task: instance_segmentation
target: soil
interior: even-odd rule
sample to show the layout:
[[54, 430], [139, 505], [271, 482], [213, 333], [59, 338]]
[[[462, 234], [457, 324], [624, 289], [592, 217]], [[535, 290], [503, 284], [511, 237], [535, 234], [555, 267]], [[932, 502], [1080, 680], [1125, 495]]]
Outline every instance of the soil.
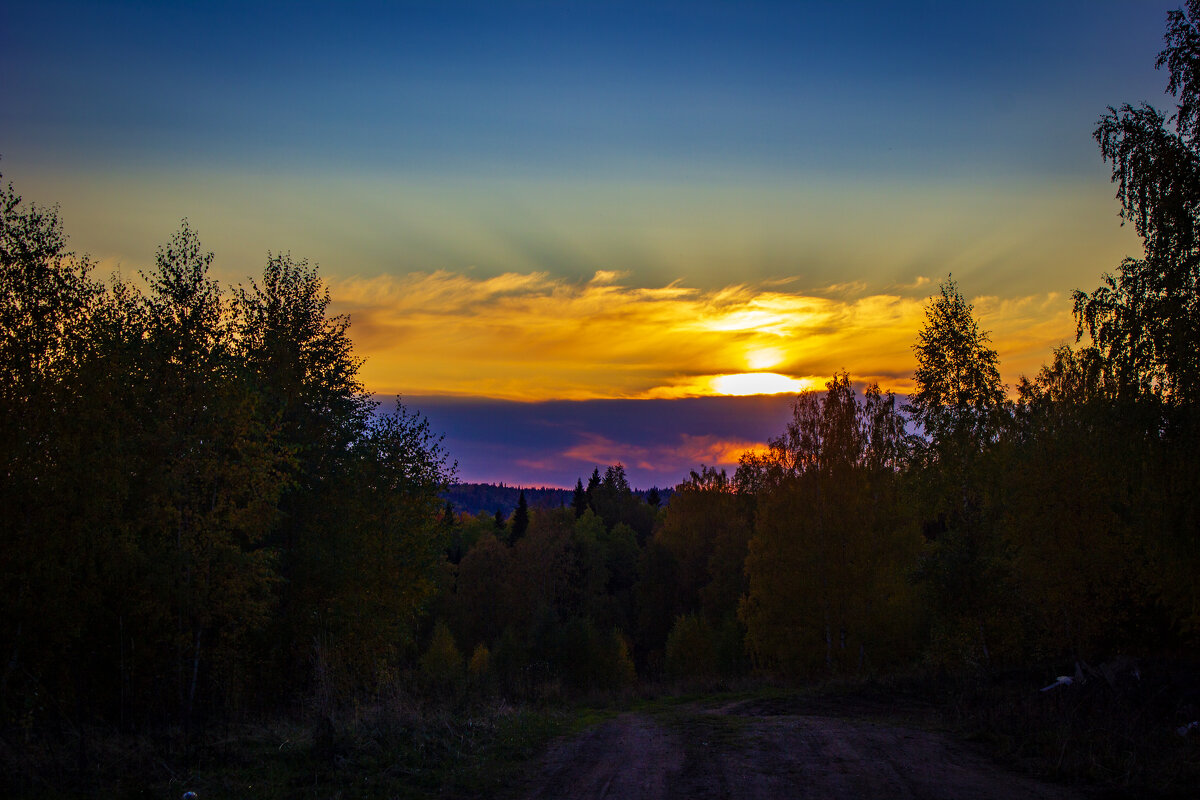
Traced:
[[[945, 734], [894, 722], [876, 708], [821, 702], [815, 704], [758, 700], [706, 707], [702, 702], [649, 713], [629, 712], [551, 746], [533, 778], [529, 799], [653, 798], [666, 800], [710, 798], [821, 798], [825, 800], [886, 798], [921, 800], [972, 798], [980, 800], [1065, 800], [1084, 796], [1064, 787], [1044, 783], [1006, 770], [972, 747]], [[922, 708], [905, 708], [902, 716], [920, 721]]]

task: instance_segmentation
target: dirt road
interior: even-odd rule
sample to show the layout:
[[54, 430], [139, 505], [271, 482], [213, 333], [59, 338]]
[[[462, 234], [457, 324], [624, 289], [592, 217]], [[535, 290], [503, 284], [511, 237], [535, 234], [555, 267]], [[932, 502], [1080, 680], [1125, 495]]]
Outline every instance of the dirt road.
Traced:
[[933, 800], [971, 798], [982, 800], [1065, 800], [1079, 797], [1068, 789], [1038, 782], [1002, 769], [966, 745], [941, 734], [906, 726], [832, 715], [825, 709], [807, 709], [749, 700], [720, 707], [682, 706], [655, 713], [627, 713], [554, 745], [544, 759], [529, 798], [540, 800], [610, 798], [696, 799], [701, 798], [751, 798], [773, 800], [784, 798]]

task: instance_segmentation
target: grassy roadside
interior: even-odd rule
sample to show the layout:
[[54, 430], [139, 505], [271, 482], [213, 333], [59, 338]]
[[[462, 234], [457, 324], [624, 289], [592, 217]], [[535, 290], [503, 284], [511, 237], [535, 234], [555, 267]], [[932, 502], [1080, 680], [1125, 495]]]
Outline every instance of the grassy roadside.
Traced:
[[[201, 797], [332, 798], [516, 797], [527, 790], [531, 767], [554, 738], [575, 734], [627, 712], [644, 714], [681, 733], [681, 740], [705, 747], [742, 747], [746, 728], [756, 717], [797, 714], [824, 716], [940, 731], [969, 741], [1017, 771], [1116, 798], [1189, 798], [1200, 783], [1200, 737], [1181, 737], [1173, 724], [1170, 688], [1150, 675], [1120, 691], [1098, 681], [1063, 692], [1038, 692], [1039, 676], [1022, 675], [947, 683], [923, 674], [875, 680], [847, 680], [793, 687], [766, 682], [646, 685], [634, 692], [539, 704], [514, 705], [499, 701], [366, 707], [342, 714], [338, 719], [286, 720], [201, 732], [184, 748], [176, 731], [135, 738], [101, 731], [75, 731], [20, 749], [0, 736], [0, 795], [17, 797], [60, 798], [107, 796], [117, 798], [176, 797], [192, 789]], [[89, 769], [72, 766], [86, 747]], [[705, 713], [736, 705], [735, 714]]]
[[1114, 685], [1098, 679], [1041, 692], [1036, 681], [1024, 676], [967, 683], [947, 695], [942, 712], [952, 731], [982, 747], [1013, 768], [1051, 781], [1098, 790], [1107, 798], [1194, 798], [1200, 783], [1200, 735], [1180, 736], [1179, 726], [1198, 711], [1184, 690], [1146, 669], [1140, 679]]
[[[337, 722], [323, 719], [313, 724], [286, 720], [225, 728], [196, 735], [185, 753], [173, 731], [135, 738], [92, 730], [89, 736], [89, 767], [82, 771], [71, 767], [68, 752], [79, 743], [66, 741], [17, 754], [6, 752], [0, 795], [50, 799], [104, 796], [118, 798], [178, 797], [190, 789], [201, 797], [310, 798], [469, 798], [502, 796], [519, 787], [526, 767], [553, 738], [587, 725], [588, 715], [566, 707], [513, 706], [500, 702], [465, 708], [426, 708], [418, 712], [389, 713], [373, 708]], [[37, 762], [13, 763], [23, 756], [36, 758]]]

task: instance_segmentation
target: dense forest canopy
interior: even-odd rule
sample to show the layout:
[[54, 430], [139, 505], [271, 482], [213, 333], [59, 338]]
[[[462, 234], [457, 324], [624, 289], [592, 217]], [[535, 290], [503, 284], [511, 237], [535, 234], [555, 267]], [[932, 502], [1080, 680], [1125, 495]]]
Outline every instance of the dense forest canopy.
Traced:
[[[501, 511], [506, 517], [516, 510], [521, 493], [525, 495], [528, 506], [534, 508], [554, 508], [566, 505], [574, 505], [577, 501], [576, 492], [583, 490], [582, 477], [577, 490], [548, 487], [510, 486], [503, 483], [498, 484], [461, 482], [452, 484], [440, 495], [450, 504], [452, 511], [462, 514], [475, 515], [480, 513]], [[658, 507], [670, 495], [671, 489], [652, 488], [643, 490], [633, 489], [634, 495]]]
[[425, 421], [403, 408], [382, 414], [357, 376], [361, 362], [314, 266], [270, 254], [260, 279], [231, 289], [208, 276], [212, 257], [185, 220], [138, 281], [96, 279], [92, 262], [70, 253], [56, 209], [24, 203], [11, 186], [0, 190], [0, 653], [0, 723], [25, 728], [55, 720], [101, 720], [127, 727], [227, 719], [290, 708], [302, 697], [326, 707], [397, 684], [427, 692], [535, 695], [551, 684], [581, 691], [623, 686], [641, 678], [740, 675], [756, 669], [789, 678], [880, 673], [921, 663], [957, 673], [1189, 652], [1200, 635], [1200, 149], [1197, 138], [1200, 0], [1171, 15], [1161, 65], [1180, 104], [1171, 116], [1147, 106], [1111, 108], [1094, 132], [1124, 211], [1146, 244], [1143, 257], [1126, 260], [1093, 291], [1075, 295], [1078, 341], [1055, 351], [1042, 371], [1011, 389], [1000, 384], [997, 354], [958, 285], [948, 277], [928, 301], [924, 326], [913, 333], [917, 388], [905, 404], [876, 385], [859, 386], [846, 371], [796, 398], [792, 419], [764, 451], [746, 453], [734, 475], [702, 465], [672, 491], [634, 492], [620, 464], [599, 468], [553, 502], [518, 489], [515, 501], [476, 487], [485, 504], [466, 512], [446, 500], [454, 466]]
[[329, 297], [314, 269], [285, 255], [270, 255], [260, 282], [229, 290], [207, 276], [212, 259], [186, 220], [138, 283], [116, 279], [106, 285], [92, 278], [92, 263], [69, 252], [56, 210], [23, 203], [10, 185], [0, 195], [0, 295], [2, 306], [0, 441], [4, 472], [0, 586], [5, 604], [0, 698], [8, 714], [27, 714], [29, 697], [52, 697], [58, 710], [134, 723], [238, 712], [256, 704], [279, 702], [318, 680], [352, 684], [373, 678], [378, 664], [412, 650], [422, 615], [435, 590], [437, 494], [452, 476], [448, 460], [423, 420], [403, 409], [381, 415], [357, 379], [359, 364], [346, 333], [349, 320], [327, 315]]

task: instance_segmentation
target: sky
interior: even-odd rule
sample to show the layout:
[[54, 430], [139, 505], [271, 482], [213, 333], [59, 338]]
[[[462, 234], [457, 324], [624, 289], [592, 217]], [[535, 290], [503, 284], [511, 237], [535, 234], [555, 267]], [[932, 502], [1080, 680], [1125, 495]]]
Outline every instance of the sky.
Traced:
[[269, 252], [285, 251], [319, 265], [337, 313], [348, 313], [366, 387], [426, 414], [467, 480], [568, 486], [595, 467], [621, 461], [636, 486], [672, 485], [701, 463], [735, 467], [738, 453], [782, 431], [793, 393], [821, 387], [835, 371], [903, 393], [912, 387], [913, 347], [927, 297], [951, 274], [993, 339], [1007, 384], [1035, 373], [1056, 345], [1074, 340], [1071, 291], [1092, 289], [1141, 243], [1119, 223], [1113, 187], [1091, 134], [1108, 105], [1147, 102], [1169, 110], [1165, 74], [1153, 69], [1170, 3], [1139, 0], [964, 2], [491, 2], [287, 3], [7, 2], [0, 9], [0, 170], [27, 200], [59, 204], [71, 246], [98, 261], [97, 274], [137, 275], [185, 217], [216, 256], [215, 276], [234, 285], [260, 272]]

